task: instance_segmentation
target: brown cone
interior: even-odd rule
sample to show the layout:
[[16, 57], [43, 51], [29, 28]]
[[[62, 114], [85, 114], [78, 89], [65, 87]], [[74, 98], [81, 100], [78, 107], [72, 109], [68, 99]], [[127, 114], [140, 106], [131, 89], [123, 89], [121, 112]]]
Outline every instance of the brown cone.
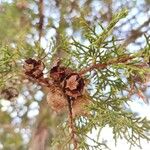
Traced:
[[61, 90], [62, 89], [56, 86], [49, 88], [49, 91], [47, 95], [47, 101], [49, 105], [52, 109], [53, 110], [56, 112], [60, 112], [67, 111], [67, 107], [68, 105], [66, 97], [64, 95], [63, 91]]
[[85, 83], [84, 85], [84, 80], [83, 78], [78, 75], [80, 74], [74, 73], [73, 73], [68, 76], [66, 78], [64, 82], [63, 88], [66, 95], [71, 97], [75, 99], [78, 99], [76, 98], [82, 96], [84, 87]]
[[13, 100], [13, 98], [17, 97], [19, 94], [18, 90], [16, 88], [12, 87], [8, 87], [8, 88], [3, 89], [0, 94], [1, 97], [7, 100], [11, 100], [9, 101]]
[[42, 77], [43, 75], [43, 71], [45, 67], [43, 62], [40, 60], [37, 61], [37, 60], [30, 58], [26, 60], [25, 59], [25, 63], [23, 67], [24, 67], [25, 73], [26, 75], [32, 77], [32, 78], [36, 78], [37, 79]]
[[91, 102], [88, 92], [85, 92], [84, 95], [83, 95], [79, 97], [73, 101], [72, 110], [73, 118], [81, 116], [88, 116], [90, 114], [88, 110], [87, 111], [86, 106], [88, 106]]

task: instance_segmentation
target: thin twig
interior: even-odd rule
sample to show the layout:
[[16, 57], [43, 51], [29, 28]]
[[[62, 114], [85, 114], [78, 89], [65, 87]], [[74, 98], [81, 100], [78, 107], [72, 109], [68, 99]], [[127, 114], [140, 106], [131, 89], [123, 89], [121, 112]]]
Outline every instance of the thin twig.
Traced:
[[127, 62], [127, 61], [132, 59], [136, 57], [133, 56], [126, 56], [128, 57], [124, 57], [112, 60], [107, 63], [99, 64], [101, 63], [96, 64], [92, 64], [92, 65], [80, 71], [79, 74], [82, 75], [95, 69], [103, 69], [107, 67], [109, 65], [118, 64], [119, 63], [123, 63]]
[[71, 139], [74, 146], [74, 150], [77, 150], [77, 142], [76, 137], [75, 128], [73, 120], [72, 109], [72, 101], [70, 97], [67, 97], [68, 102], [69, 114], [69, 125], [71, 129]]

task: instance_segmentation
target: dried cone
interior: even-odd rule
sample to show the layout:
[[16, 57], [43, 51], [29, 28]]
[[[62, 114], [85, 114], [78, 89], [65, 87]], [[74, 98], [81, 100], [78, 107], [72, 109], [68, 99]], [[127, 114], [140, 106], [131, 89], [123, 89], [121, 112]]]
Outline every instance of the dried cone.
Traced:
[[42, 61], [40, 60], [37, 61], [37, 60], [30, 58], [26, 60], [24, 66], [26, 76], [27, 75], [33, 78], [36, 78], [37, 79], [43, 76], [43, 71], [45, 66], [44, 65]]
[[87, 107], [90, 103], [91, 105], [92, 100], [91, 102], [90, 97], [87, 91], [85, 91], [84, 95], [81, 96], [74, 100], [72, 106], [72, 110], [73, 118], [81, 116], [88, 116], [90, 114], [88, 110], [86, 109], [86, 105]]
[[1, 94], [1, 97], [7, 100], [11, 100], [9, 101], [13, 100], [13, 98], [17, 97], [19, 94], [18, 90], [16, 88], [12, 87], [8, 87], [8, 88], [2, 90], [0, 94]]
[[73, 73], [68, 76], [66, 78], [64, 82], [64, 84], [63, 88], [66, 95], [71, 97], [75, 99], [77, 99], [77, 97], [79, 97], [83, 95], [83, 91], [85, 83], [84, 85], [84, 79], [81, 77], [76, 73]]
[[65, 78], [67, 76], [73, 72], [71, 68], [67, 68], [63, 66], [60, 66], [60, 59], [57, 59], [54, 63], [50, 71], [50, 76], [53, 80], [58, 82], [62, 82]]
[[54, 111], [60, 113], [58, 112], [63, 112], [67, 110], [68, 103], [66, 98], [61, 88], [57, 86], [52, 86], [54, 87], [49, 88], [49, 91], [47, 95], [47, 101], [49, 105], [52, 109]]

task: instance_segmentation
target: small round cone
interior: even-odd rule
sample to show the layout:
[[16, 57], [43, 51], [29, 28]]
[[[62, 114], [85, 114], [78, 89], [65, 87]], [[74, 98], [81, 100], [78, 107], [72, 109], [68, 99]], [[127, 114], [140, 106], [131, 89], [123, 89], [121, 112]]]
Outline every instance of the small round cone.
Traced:
[[56, 112], [59, 112], [57, 113], [67, 111], [67, 105], [68, 105], [66, 97], [64, 95], [63, 91], [58, 87], [52, 87], [54, 88], [50, 88], [47, 95], [47, 100], [48, 104], [52, 109], [53, 110]]

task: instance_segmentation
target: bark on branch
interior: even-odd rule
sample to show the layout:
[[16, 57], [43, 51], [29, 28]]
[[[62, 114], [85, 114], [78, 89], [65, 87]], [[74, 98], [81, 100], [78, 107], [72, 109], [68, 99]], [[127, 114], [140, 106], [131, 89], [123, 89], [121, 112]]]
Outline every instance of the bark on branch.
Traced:
[[41, 41], [41, 39], [43, 32], [44, 16], [44, 0], [39, 0], [39, 41]]
[[128, 56], [124, 57], [117, 59], [112, 60], [106, 63], [101, 64], [101, 63], [96, 64], [92, 64], [92, 65], [84, 69], [79, 72], [80, 75], [84, 75], [86, 73], [91, 71], [95, 69], [103, 69], [110, 65], [121, 63], [123, 63], [127, 62], [127, 61], [132, 59], [136, 57], [133, 56]]

